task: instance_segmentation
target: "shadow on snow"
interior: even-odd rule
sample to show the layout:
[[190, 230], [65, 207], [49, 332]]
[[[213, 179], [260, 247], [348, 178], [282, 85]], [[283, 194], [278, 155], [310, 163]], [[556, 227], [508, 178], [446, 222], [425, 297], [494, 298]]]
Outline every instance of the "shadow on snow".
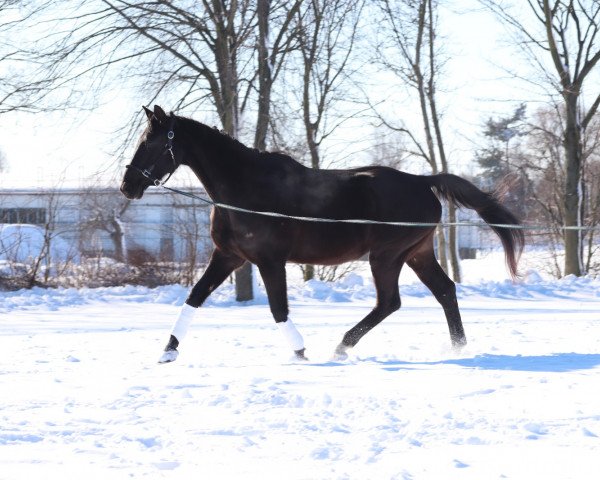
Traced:
[[[471, 358], [451, 359], [428, 362], [413, 362], [398, 360], [379, 360], [373, 357], [362, 359], [361, 362], [371, 362], [382, 365], [385, 371], [414, 370], [421, 366], [452, 365], [483, 370], [497, 370], [539, 372], [569, 372], [592, 369], [600, 366], [600, 354], [557, 353], [546, 355], [529, 356], [515, 355], [502, 355], [482, 354]], [[328, 367], [341, 366], [345, 364], [333, 361], [324, 363], [312, 364], [314, 366]]]
[[496, 355], [488, 354], [478, 355], [472, 358], [452, 359], [430, 362], [374, 361], [381, 364], [386, 365], [385, 370], [394, 371], [410, 366], [427, 365], [455, 365], [468, 368], [474, 368], [484, 370], [499, 370], [541, 372], [570, 372], [574, 371], [592, 369], [600, 365], [600, 354], [556, 353], [556, 354], [532, 356], [513, 355]]

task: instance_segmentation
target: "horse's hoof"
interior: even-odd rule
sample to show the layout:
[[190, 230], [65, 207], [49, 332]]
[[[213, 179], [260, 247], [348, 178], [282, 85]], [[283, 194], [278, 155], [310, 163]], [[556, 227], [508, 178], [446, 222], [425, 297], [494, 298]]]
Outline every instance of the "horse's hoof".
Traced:
[[169, 363], [174, 361], [177, 359], [179, 352], [175, 349], [171, 350], [165, 350], [158, 361], [159, 364]]
[[348, 354], [344, 352], [340, 353], [335, 352], [333, 355], [331, 360], [335, 362], [342, 362], [347, 360], [348, 358]]
[[467, 345], [467, 341], [465, 337], [461, 338], [452, 340], [452, 348], [454, 351], [459, 352]]
[[339, 345], [336, 349], [332, 357], [332, 361], [344, 361], [348, 359], [348, 355], [346, 351], [346, 347], [342, 346], [344, 345]]
[[294, 351], [296, 360], [309, 361], [309, 360], [305, 355], [305, 350], [304, 348], [300, 350], [296, 350], [295, 353]]

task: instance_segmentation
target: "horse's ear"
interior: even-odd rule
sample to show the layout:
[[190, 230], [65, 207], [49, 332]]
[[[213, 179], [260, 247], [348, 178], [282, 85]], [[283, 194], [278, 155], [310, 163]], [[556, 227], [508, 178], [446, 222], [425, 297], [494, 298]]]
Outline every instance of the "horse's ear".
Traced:
[[163, 109], [159, 106], [155, 104], [153, 114], [159, 122], [159, 123], [163, 123], [167, 121], [167, 116]]
[[149, 121], [152, 120], [153, 115], [154, 115], [153, 111], [148, 108], [149, 107], [143, 106], [143, 108]]

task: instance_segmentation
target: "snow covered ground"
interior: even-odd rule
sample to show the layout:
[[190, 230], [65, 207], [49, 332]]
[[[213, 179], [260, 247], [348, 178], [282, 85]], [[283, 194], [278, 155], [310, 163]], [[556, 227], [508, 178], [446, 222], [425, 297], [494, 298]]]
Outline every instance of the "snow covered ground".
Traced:
[[34, 290], [0, 294], [0, 479], [231, 479], [582, 479], [597, 478], [600, 467], [600, 280], [567, 278], [556, 282], [531, 272], [520, 285], [505, 280], [500, 256], [464, 263], [466, 283], [459, 288], [459, 300], [469, 344], [460, 354], [452, 351], [442, 310], [428, 292], [408, 274], [401, 281], [403, 308], [366, 336], [343, 364], [329, 360], [343, 333], [367, 313], [374, 303], [374, 290], [369, 280], [356, 274], [336, 284], [290, 282], [292, 317], [305, 338], [310, 363], [293, 362], [270, 316], [264, 292], [250, 305], [235, 306], [231, 285], [224, 285], [200, 311], [175, 364], [155, 364], [186, 291], [183, 287]]

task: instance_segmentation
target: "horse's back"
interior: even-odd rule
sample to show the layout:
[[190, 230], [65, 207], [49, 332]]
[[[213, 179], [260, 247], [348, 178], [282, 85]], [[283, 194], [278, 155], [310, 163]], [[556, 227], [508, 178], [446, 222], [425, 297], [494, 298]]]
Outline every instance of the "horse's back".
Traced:
[[439, 220], [441, 209], [438, 199], [421, 177], [384, 166], [369, 166], [350, 169], [315, 169], [304, 166], [287, 155], [279, 153], [263, 153], [260, 158], [263, 164], [261, 169], [265, 174], [258, 189], [260, 193], [258, 203], [269, 204], [272, 210], [276, 205], [285, 213], [300, 216], [343, 219], [366, 219], [384, 221], [424, 221], [435, 222]]
[[423, 177], [400, 171], [390, 167], [373, 166], [350, 170], [352, 181], [365, 199], [369, 197], [369, 201], [373, 206], [372, 219], [382, 221], [413, 222], [420, 222], [433, 223], [439, 221], [441, 210], [440, 202], [429, 186], [423, 181]]
[[[364, 167], [348, 170], [322, 171], [314, 183], [321, 199], [326, 198], [324, 202], [315, 204], [309, 209], [310, 215], [322, 218], [371, 220], [375, 222], [406, 222], [437, 223], [441, 215], [441, 205], [431, 188], [416, 176], [385, 167]], [[402, 251], [418, 243], [432, 231], [433, 227], [390, 226], [377, 224], [351, 224], [340, 222], [322, 223], [300, 222], [295, 224], [294, 245], [291, 261], [314, 263], [336, 263], [359, 258], [369, 252], [387, 249]], [[330, 185], [329, 196], [323, 196], [324, 185]]]

